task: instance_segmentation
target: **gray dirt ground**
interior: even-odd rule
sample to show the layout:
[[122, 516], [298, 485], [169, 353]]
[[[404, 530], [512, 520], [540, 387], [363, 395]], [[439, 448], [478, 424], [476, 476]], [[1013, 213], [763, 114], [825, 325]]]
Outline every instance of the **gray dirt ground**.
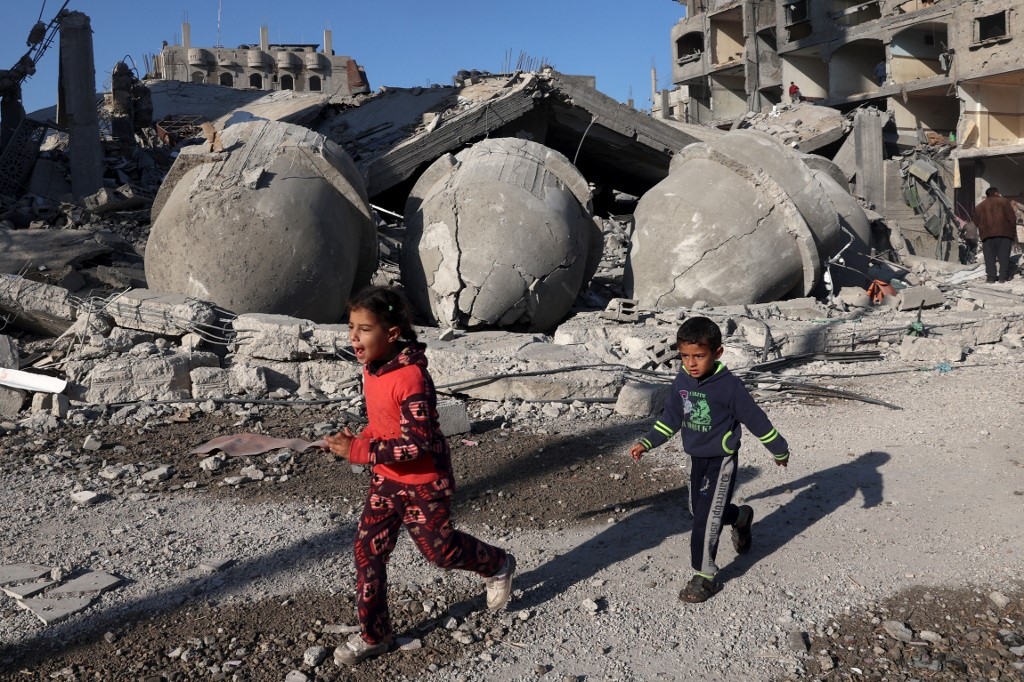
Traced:
[[[910, 367], [896, 360], [850, 365], [815, 363], [792, 370], [815, 381], [897, 404], [902, 411], [861, 402], [785, 397], [761, 401], [794, 450], [792, 465], [782, 470], [748, 434], [742, 453], [738, 496], [756, 508], [752, 553], [736, 558], [726, 534], [719, 555], [725, 589], [704, 605], [684, 605], [675, 596], [690, 576], [684, 462], [676, 440], [634, 464], [626, 452], [650, 421], [617, 417], [597, 406], [554, 420], [535, 415], [503, 425], [480, 417], [473, 434], [452, 439], [459, 483], [456, 526], [512, 550], [520, 560], [515, 596], [506, 613], [482, 611], [479, 579], [427, 566], [403, 537], [391, 563], [391, 597], [398, 634], [418, 641], [422, 649], [395, 652], [350, 671], [336, 666], [330, 656], [317, 667], [302, 663], [307, 648], [337, 646], [345, 637], [328, 626], [354, 623], [351, 593], [354, 582], [349, 546], [367, 478], [313, 451], [294, 456], [276, 469], [252, 457], [276, 479], [235, 487], [218, 485], [225, 475], [202, 472], [188, 449], [217, 435], [260, 429], [273, 435], [311, 437], [313, 424], [339, 419], [331, 410], [225, 406], [213, 413], [182, 415], [177, 407], [120, 426], [102, 419], [47, 434], [17, 431], [3, 435], [2, 563], [25, 562], [113, 572], [127, 581], [82, 614], [47, 627], [8, 597], [0, 598], [0, 680], [277, 680], [340, 680], [708, 680], [1021, 680], [1022, 592], [1024, 457], [1020, 433], [1024, 350], [984, 346], [948, 372]], [[117, 484], [97, 477], [102, 466], [116, 462], [138, 464], [174, 463], [178, 473], [166, 482], [137, 485], [135, 475]], [[105, 492], [100, 503], [80, 509], [68, 495], [81, 488]], [[912, 642], [900, 642], [885, 630], [887, 620], [910, 627]], [[233, 565], [214, 574], [199, 568], [201, 560], [232, 559]], [[91, 431], [104, 443], [94, 454], [80, 448]], [[1009, 598], [1004, 607], [989, 599], [994, 590]]]

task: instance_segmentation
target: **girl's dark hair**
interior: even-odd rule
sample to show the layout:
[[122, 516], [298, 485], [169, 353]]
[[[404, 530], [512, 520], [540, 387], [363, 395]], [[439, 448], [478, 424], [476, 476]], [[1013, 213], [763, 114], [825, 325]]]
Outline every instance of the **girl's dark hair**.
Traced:
[[397, 288], [375, 286], [365, 288], [350, 297], [347, 308], [350, 313], [353, 309], [361, 309], [369, 311], [386, 327], [399, 327], [401, 338], [410, 341], [417, 341], [417, 335], [412, 325], [410, 306], [401, 290]]
[[688, 344], [705, 345], [713, 352], [722, 346], [722, 334], [718, 324], [706, 317], [694, 317], [685, 320], [678, 330], [676, 338], [677, 345], [683, 343]]

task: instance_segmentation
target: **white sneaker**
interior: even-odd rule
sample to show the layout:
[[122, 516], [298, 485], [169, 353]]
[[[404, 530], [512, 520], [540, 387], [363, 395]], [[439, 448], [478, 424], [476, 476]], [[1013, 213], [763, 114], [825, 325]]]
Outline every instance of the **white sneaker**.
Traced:
[[392, 639], [388, 638], [377, 644], [370, 644], [364, 640], [359, 632], [351, 635], [345, 643], [334, 650], [334, 659], [337, 665], [354, 666], [364, 660], [384, 654], [390, 649]]
[[486, 587], [486, 602], [488, 610], [497, 610], [505, 606], [511, 596], [512, 581], [516, 568], [516, 559], [511, 553], [507, 553], [505, 562], [501, 568], [496, 574], [485, 579]]

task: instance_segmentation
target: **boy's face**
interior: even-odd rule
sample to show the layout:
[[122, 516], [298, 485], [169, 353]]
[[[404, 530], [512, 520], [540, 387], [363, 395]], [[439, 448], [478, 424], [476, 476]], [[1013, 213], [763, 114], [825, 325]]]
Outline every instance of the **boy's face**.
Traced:
[[707, 344], [679, 343], [677, 347], [684, 370], [691, 376], [697, 379], [702, 379], [714, 372], [715, 362], [721, 357], [724, 349], [720, 346], [712, 351]]

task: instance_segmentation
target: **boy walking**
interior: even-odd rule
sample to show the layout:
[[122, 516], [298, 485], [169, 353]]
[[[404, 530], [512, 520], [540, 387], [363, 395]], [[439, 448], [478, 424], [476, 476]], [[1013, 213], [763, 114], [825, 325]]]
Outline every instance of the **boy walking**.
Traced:
[[680, 327], [676, 339], [683, 370], [675, 377], [663, 412], [653, 426], [629, 452], [638, 461], [645, 452], [664, 443], [675, 433], [681, 430], [684, 450], [690, 458], [689, 504], [693, 520], [691, 539], [691, 561], [695, 574], [679, 595], [681, 600], [694, 603], [705, 601], [721, 588], [714, 582], [718, 567], [715, 562], [722, 525], [732, 526], [732, 540], [737, 553], [747, 553], [751, 546], [752, 507], [732, 505], [742, 424], [771, 452], [777, 465], [786, 467], [789, 459], [789, 446], [740, 381], [719, 360], [723, 352], [721, 331], [715, 322], [704, 316], [687, 319]]

